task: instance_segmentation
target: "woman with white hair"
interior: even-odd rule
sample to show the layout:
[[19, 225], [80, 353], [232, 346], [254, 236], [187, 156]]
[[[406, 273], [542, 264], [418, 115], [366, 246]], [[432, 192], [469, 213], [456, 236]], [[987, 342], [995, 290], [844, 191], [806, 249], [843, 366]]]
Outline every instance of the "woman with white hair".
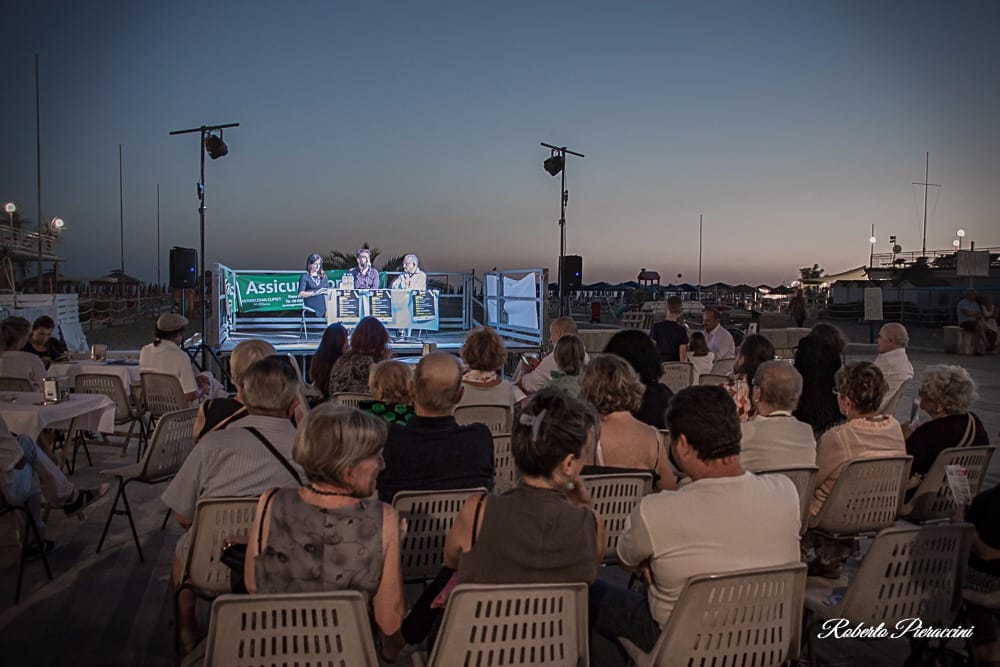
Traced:
[[970, 411], [972, 405], [978, 398], [977, 387], [968, 372], [962, 367], [953, 365], [932, 365], [925, 370], [918, 393], [921, 407], [932, 419], [916, 427], [906, 438], [906, 452], [913, 456], [912, 473], [921, 476], [927, 474], [939, 453], [944, 449], [954, 447], [989, 445], [988, 433], [979, 418]]

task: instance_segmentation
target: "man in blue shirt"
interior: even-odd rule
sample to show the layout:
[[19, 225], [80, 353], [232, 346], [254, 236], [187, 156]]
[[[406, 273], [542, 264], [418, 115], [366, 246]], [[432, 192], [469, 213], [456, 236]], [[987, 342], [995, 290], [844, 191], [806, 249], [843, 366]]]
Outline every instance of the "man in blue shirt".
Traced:
[[371, 264], [371, 251], [367, 248], [362, 248], [356, 252], [357, 267], [350, 270], [353, 277], [355, 289], [375, 289], [380, 288], [379, 273]]

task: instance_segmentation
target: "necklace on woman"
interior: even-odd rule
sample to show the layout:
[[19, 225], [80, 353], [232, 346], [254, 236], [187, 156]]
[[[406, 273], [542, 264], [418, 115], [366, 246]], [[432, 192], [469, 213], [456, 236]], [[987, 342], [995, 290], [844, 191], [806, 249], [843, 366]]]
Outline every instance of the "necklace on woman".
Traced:
[[316, 494], [323, 496], [332, 496], [353, 497], [353, 493], [345, 491], [332, 491], [320, 489], [311, 484], [306, 486], [307, 489]]

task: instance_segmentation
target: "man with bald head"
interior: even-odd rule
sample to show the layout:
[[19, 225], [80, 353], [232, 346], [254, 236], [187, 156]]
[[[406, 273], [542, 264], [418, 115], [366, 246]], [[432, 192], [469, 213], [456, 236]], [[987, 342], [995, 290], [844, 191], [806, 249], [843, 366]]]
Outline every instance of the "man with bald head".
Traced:
[[873, 362], [882, 372], [887, 382], [888, 386], [881, 409], [885, 408], [903, 383], [913, 378], [914, 374], [912, 365], [908, 359], [905, 348], [909, 341], [907, 329], [901, 323], [888, 323], [883, 325], [877, 337], [877, 344], [878, 354]]
[[388, 503], [399, 490], [441, 490], [491, 486], [493, 474], [493, 441], [489, 429], [482, 424], [459, 425], [451, 414], [462, 396], [461, 366], [457, 358], [447, 353], [439, 352], [424, 356], [416, 367], [409, 387], [415, 414], [405, 425], [392, 425], [383, 453], [386, 468], [379, 474], [377, 485], [380, 499]]
[[811, 426], [796, 419], [792, 414], [798, 403], [802, 388], [802, 377], [793, 365], [783, 360], [774, 360], [761, 363], [754, 377], [753, 400], [757, 415], [742, 424], [741, 464], [744, 469], [754, 472], [784, 466], [815, 465], [816, 445]]

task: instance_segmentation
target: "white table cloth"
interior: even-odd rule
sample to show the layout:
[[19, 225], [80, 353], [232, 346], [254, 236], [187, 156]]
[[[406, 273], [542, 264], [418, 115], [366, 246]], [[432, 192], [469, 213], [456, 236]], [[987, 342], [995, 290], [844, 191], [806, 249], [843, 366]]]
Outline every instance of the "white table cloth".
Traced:
[[73, 380], [78, 374], [85, 373], [116, 375], [122, 380], [123, 386], [127, 393], [132, 384], [140, 383], [140, 371], [138, 363], [130, 364], [121, 364], [95, 361], [87, 359], [70, 362], [58, 362], [51, 364], [47, 372], [49, 377], [60, 377], [65, 376]]
[[46, 428], [69, 430], [72, 425], [73, 429], [107, 433], [114, 433], [115, 403], [104, 394], [71, 394], [70, 398], [56, 404], [43, 405], [43, 393], [3, 392], [0, 396], [0, 415], [11, 432], [26, 435], [34, 439]]

